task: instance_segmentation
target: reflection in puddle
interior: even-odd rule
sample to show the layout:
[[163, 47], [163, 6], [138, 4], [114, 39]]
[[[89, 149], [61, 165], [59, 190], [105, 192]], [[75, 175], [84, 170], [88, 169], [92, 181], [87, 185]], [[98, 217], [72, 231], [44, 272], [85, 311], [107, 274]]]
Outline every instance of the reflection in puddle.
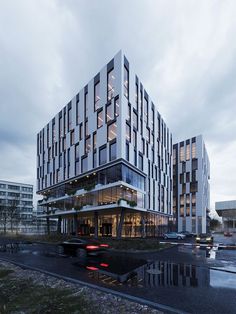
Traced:
[[236, 273], [231, 273], [223, 271], [214, 270], [210, 270], [210, 286], [215, 287], [225, 288], [236, 289]]

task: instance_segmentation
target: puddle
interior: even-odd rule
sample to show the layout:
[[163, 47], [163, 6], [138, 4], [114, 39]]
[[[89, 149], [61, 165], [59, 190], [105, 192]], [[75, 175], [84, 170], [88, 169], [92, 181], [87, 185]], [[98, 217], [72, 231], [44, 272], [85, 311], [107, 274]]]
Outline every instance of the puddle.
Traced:
[[[210, 286], [220, 288], [225, 288], [236, 289], [236, 273], [233, 273], [227, 272], [230, 271], [230, 268], [226, 268], [227, 271], [211, 270], [210, 271]], [[235, 267], [233, 270], [235, 271]]]
[[104, 279], [104, 276], [115, 280], [120, 283], [125, 282], [129, 279], [137, 275], [137, 271], [141, 266], [146, 265], [146, 261], [141, 259], [137, 259], [129, 258], [121, 256], [116, 256], [104, 255], [104, 256], [92, 259], [93, 258], [89, 258], [81, 259], [77, 262], [72, 264], [77, 267], [83, 268], [93, 273], [94, 277], [97, 279]]

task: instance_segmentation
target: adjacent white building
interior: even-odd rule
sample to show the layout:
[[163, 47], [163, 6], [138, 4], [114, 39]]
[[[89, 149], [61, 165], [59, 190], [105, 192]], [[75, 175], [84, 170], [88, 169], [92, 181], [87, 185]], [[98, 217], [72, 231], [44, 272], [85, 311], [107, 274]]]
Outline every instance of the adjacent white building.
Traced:
[[208, 230], [208, 215], [210, 208], [210, 188], [209, 184], [210, 174], [210, 167], [208, 155], [202, 135], [200, 135], [180, 142], [173, 145], [173, 206], [174, 220], [179, 231], [187, 231], [195, 233], [206, 233]]
[[215, 209], [217, 213], [221, 218], [222, 216], [222, 225], [223, 231], [225, 231], [236, 232], [236, 200], [232, 200], [230, 201], [226, 201], [216, 202], [215, 205]]
[[17, 228], [20, 228], [22, 224], [27, 224], [27, 222], [31, 221], [33, 209], [33, 186], [29, 184], [20, 183], [0, 180], [0, 225], [2, 230], [6, 216], [6, 220], [7, 224], [6, 227], [9, 228], [11, 223], [10, 222], [11, 217], [9, 217], [11, 211], [14, 219], [17, 223]]
[[99, 235], [106, 235], [139, 236], [143, 233], [150, 235], [156, 235], [167, 230], [168, 220], [172, 213], [172, 135], [154, 103], [137, 76], [124, 54], [120, 51], [117, 55], [96, 74], [78, 93], [37, 135], [37, 193], [45, 197], [37, 204], [42, 206], [49, 217], [58, 217], [60, 232], [74, 232], [78, 234]]

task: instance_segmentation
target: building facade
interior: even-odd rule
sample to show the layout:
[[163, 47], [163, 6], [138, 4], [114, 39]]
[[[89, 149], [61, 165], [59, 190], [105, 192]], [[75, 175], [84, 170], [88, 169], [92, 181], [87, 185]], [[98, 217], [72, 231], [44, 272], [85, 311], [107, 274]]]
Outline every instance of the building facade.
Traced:
[[31, 221], [32, 217], [33, 209], [33, 185], [13, 182], [6, 181], [0, 180], [0, 224], [2, 231], [4, 228], [9, 229], [12, 224], [14, 225], [14, 229], [17, 228], [17, 229], [21, 228], [25, 224]]
[[231, 200], [233, 201], [226, 201], [216, 202], [215, 205], [215, 209], [217, 213], [221, 218], [222, 216], [222, 225], [223, 231], [225, 231], [236, 232], [236, 200]]
[[124, 236], [157, 235], [167, 228], [169, 218], [172, 214], [172, 135], [161, 116], [124, 54], [120, 51], [91, 81], [37, 134], [37, 193], [45, 197], [37, 204], [43, 207], [48, 217], [58, 217], [60, 232], [74, 232], [78, 234]]
[[209, 219], [208, 215], [210, 208], [210, 188], [209, 184], [210, 174], [210, 167], [209, 160], [204, 141], [202, 135], [200, 135], [180, 142], [173, 145], [173, 214], [175, 223], [177, 227], [178, 231], [187, 231], [195, 233], [206, 233], [208, 230], [208, 223]]

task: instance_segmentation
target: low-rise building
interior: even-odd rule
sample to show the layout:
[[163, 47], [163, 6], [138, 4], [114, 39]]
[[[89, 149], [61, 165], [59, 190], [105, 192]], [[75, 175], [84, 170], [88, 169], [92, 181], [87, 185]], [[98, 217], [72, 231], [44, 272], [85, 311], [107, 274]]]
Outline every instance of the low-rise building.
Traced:
[[217, 213], [221, 218], [222, 216], [222, 225], [223, 231], [225, 231], [236, 232], [236, 200], [232, 200], [230, 201], [224, 201], [216, 202], [215, 205], [215, 209]]
[[0, 180], [0, 230], [6, 230], [11, 229], [18, 230], [22, 228], [31, 222], [32, 218], [33, 208], [33, 185], [29, 184], [20, 183]]

